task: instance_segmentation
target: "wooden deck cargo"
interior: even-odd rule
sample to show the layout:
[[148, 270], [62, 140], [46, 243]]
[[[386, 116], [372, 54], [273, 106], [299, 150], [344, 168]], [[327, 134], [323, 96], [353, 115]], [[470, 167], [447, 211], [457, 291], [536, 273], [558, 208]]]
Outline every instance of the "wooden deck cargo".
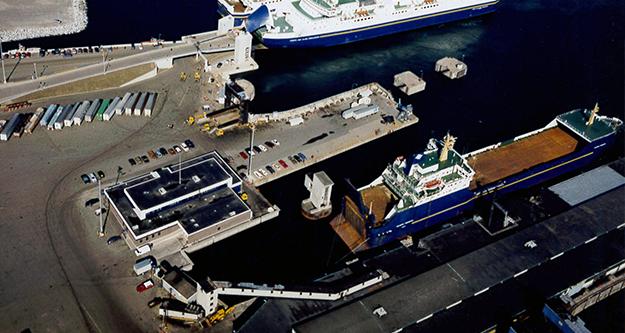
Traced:
[[484, 185], [492, 183], [532, 167], [536, 165], [556, 159], [572, 152], [577, 148], [578, 140], [561, 128], [556, 127], [545, 130], [539, 133], [499, 147], [495, 149], [483, 152], [468, 158], [469, 165], [475, 170], [476, 174], [471, 184], [471, 189]]

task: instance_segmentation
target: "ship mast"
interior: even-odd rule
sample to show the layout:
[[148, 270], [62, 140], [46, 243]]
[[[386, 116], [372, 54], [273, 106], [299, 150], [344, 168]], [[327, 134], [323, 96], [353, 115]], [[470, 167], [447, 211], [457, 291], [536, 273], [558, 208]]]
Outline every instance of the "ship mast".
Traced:
[[457, 138], [452, 136], [451, 136], [448, 132], [444, 138], [444, 141], [443, 146], [439, 158], [439, 162], [443, 162], [447, 160], [448, 158], [448, 154], [449, 150], [453, 149], [453, 147]]
[[591, 112], [588, 122], [585, 124], [589, 126], [593, 124], [596, 116], [599, 111], [599, 109], [598, 102], [597, 102], [594, 107], [592, 111]]

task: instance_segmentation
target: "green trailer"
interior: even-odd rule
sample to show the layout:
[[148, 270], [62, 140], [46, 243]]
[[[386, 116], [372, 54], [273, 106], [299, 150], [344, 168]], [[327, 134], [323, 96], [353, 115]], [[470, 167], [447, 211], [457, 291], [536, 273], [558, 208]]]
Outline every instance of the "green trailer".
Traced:
[[95, 118], [98, 120], [103, 120], [103, 116], [104, 112], [108, 107], [110, 103], [111, 100], [109, 99], [104, 99], [97, 112]]

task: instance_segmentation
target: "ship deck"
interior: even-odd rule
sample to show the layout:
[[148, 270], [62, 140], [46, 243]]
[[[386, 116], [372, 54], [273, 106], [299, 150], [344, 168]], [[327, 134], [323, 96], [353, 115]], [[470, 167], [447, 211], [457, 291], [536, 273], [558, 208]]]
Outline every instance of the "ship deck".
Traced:
[[392, 201], [392, 195], [390, 191], [386, 186], [382, 185], [378, 185], [370, 188], [365, 189], [361, 192], [363, 200], [364, 205], [371, 210], [371, 212], [375, 217], [376, 222], [380, 222], [383, 221], [390, 206]]
[[561, 128], [556, 127], [545, 130], [539, 133], [499, 147], [495, 149], [489, 150], [468, 158], [469, 165], [474, 169], [476, 173], [471, 185], [471, 189], [498, 181], [512, 175], [542, 163], [561, 157], [574, 151], [578, 144], [578, 140]]

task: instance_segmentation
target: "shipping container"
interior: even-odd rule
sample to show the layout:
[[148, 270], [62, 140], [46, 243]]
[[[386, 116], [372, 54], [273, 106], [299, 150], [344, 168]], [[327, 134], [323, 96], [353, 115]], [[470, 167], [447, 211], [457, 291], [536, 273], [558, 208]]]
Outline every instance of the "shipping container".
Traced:
[[110, 104], [106, 110], [104, 111], [103, 118], [104, 121], [110, 121], [113, 117], [115, 114], [115, 107], [119, 101], [122, 99], [119, 97], [115, 97], [115, 98]]
[[155, 105], [156, 97], [156, 93], [150, 93], [147, 99], [146, 104], [143, 111], [145, 116], [150, 117], [151, 117], [152, 112]]
[[18, 113], [15, 113], [11, 118], [0, 133], [0, 140], [4, 141], [8, 141], [10, 137], [13, 133], [17, 126], [19, 125], [22, 115]]
[[136, 104], [134, 108], [134, 115], [136, 116], [140, 116], [143, 108], [145, 104], [147, 96], [147, 93], [145, 92], [141, 92], [139, 96]]
[[76, 103], [76, 105], [75, 103], [70, 112], [68, 112], [66, 116], [64, 118], [64, 126], [67, 127], [71, 127], [73, 124], [73, 117], [76, 112], [80, 106], [80, 102]]
[[31, 134], [34, 130], [39, 122], [40, 119], [44, 113], [45, 109], [40, 107], [36, 110], [35, 114], [31, 117], [27, 124], [25, 128], [25, 133]]
[[64, 127], [64, 120], [71, 111], [75, 105], [71, 104], [64, 107], [63, 106], [62, 112], [57, 119], [54, 124], [54, 128], [60, 130]]
[[90, 102], [86, 100], [84, 101], [83, 101], [79, 108], [77, 110], [73, 117], [73, 124], [76, 125], [81, 125], [82, 122], [84, 118], [88, 108], [90, 106]]
[[93, 121], [102, 101], [101, 99], [95, 99], [90, 105], [85, 114], [85, 116], [84, 120], [87, 122], [91, 122]]
[[130, 97], [128, 101], [125, 105], [125, 115], [132, 115], [133, 110], [138, 98], [139, 93], [133, 93], [131, 97]]
[[47, 126], [48, 131], [49, 130], [53, 130], [55, 128], [55, 124], [58, 120], [58, 118], [62, 115], [64, 108], [63, 106], [58, 106], [53, 116], [50, 120]]
[[96, 114], [96, 119], [101, 120], [103, 120], [103, 115], [105, 111], [108, 107], [110, 103], [111, 100], [109, 99], [105, 99], [100, 106]]
[[115, 112], [117, 115], [121, 115], [124, 111], [124, 107], [132, 95], [133, 94], [129, 92], [125, 94], [122, 99], [115, 107]]
[[0, 133], [6, 124], [8, 122], [5, 120], [0, 120]]
[[40, 125], [43, 126], [47, 126], [50, 121], [54, 115], [58, 106], [59, 105], [53, 104], [48, 106], [40, 122]]
[[21, 137], [24, 132], [26, 126], [29, 121], [33, 115], [32, 113], [24, 113], [20, 118], [18, 123], [15, 128], [13, 132], [13, 136], [18, 138]]

